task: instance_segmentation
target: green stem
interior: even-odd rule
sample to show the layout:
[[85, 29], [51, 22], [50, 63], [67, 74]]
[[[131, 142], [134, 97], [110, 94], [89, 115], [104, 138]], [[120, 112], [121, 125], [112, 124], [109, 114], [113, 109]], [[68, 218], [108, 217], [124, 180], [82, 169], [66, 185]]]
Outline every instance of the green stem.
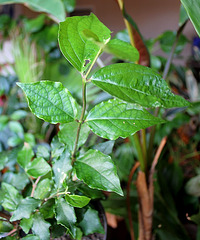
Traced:
[[147, 154], [146, 139], [146, 130], [144, 129], [141, 130], [142, 138], [142, 146], [143, 156], [145, 166], [147, 163], [146, 164], [147, 158]]

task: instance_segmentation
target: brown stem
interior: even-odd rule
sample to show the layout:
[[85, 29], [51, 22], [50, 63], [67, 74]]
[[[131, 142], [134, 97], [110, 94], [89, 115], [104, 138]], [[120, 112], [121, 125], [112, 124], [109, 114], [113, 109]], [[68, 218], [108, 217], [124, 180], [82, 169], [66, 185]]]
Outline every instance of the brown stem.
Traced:
[[37, 186], [37, 185], [41, 178], [41, 176], [39, 176], [36, 180], [34, 184], [33, 185], [31, 195], [32, 198], [34, 195], [35, 190]]
[[133, 227], [132, 216], [131, 209], [130, 194], [130, 190], [132, 178], [137, 168], [139, 167], [140, 163], [138, 162], [136, 162], [131, 171], [129, 175], [127, 187], [127, 205], [128, 215], [129, 225], [131, 237], [131, 240], [135, 240]]

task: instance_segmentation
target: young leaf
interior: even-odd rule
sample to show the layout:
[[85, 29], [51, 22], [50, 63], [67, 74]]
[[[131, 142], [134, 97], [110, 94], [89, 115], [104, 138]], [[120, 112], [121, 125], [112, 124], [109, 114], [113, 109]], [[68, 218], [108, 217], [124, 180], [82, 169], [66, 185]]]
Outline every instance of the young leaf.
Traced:
[[50, 223], [46, 222], [40, 214], [35, 214], [33, 219], [33, 223], [32, 230], [34, 234], [38, 236], [40, 240], [48, 240], [50, 239], [50, 235], [49, 228], [51, 225]]
[[29, 106], [32, 112], [39, 118], [51, 123], [65, 123], [74, 121], [76, 116], [77, 112], [75, 101], [68, 90], [64, 88], [62, 84], [58, 82], [44, 81], [28, 84], [18, 83], [18, 86], [22, 88], [26, 95], [28, 100]]
[[23, 218], [20, 222], [20, 226], [25, 233], [28, 234], [28, 233], [31, 228], [33, 224], [33, 220], [32, 215], [29, 219], [25, 218]]
[[85, 212], [83, 220], [79, 223], [79, 225], [81, 228], [85, 236], [86, 235], [96, 233], [100, 233], [104, 234], [105, 233], [100, 221], [97, 211], [90, 208]]
[[55, 210], [57, 223], [60, 224], [68, 229], [72, 235], [73, 236], [77, 235], [76, 234], [76, 227], [75, 229], [76, 218], [74, 210], [74, 208], [69, 205], [63, 198], [61, 198], [57, 200], [56, 204], [56, 208]]
[[89, 16], [77, 16], [68, 18], [63, 22], [60, 23], [59, 34], [59, 42], [60, 48], [63, 54], [68, 61], [80, 72], [82, 72], [86, 70], [94, 60], [99, 52], [101, 51], [101, 47], [96, 44], [85, 37], [84, 30], [90, 30], [98, 39], [98, 41], [104, 45], [109, 41], [110, 37], [110, 30], [99, 21], [97, 17], [93, 13]]
[[125, 101], [133, 103], [137, 103], [145, 107], [163, 107], [167, 108], [178, 107], [184, 107], [190, 105], [186, 100], [179, 96], [173, 94], [168, 87], [166, 82], [162, 79], [160, 75], [150, 68], [135, 64], [131, 63], [120, 63], [118, 64], [110, 65], [100, 69], [91, 77], [92, 82], [99, 87], [105, 91]]
[[119, 195], [123, 195], [123, 193], [121, 189], [119, 179], [117, 175], [117, 170], [115, 165], [111, 158], [97, 150], [92, 150], [92, 149], [85, 153], [85, 155], [77, 159], [74, 164], [77, 176], [79, 179], [84, 181], [89, 187], [101, 190], [108, 191], [112, 191], [118, 193]]
[[106, 102], [103, 102], [93, 108], [89, 113], [86, 120], [92, 131], [96, 134], [104, 138], [107, 138], [111, 140], [114, 140], [120, 137], [124, 138], [129, 136], [140, 130], [151, 126], [155, 124], [163, 123], [164, 121], [150, 114], [147, 110], [143, 109], [140, 105], [123, 102], [117, 99], [113, 99]]
[[64, 151], [57, 160], [54, 161], [53, 166], [54, 179], [56, 187], [59, 189], [62, 185], [67, 176], [67, 175], [72, 168], [71, 163], [70, 155], [68, 151], [66, 150], [64, 150]]
[[46, 174], [50, 171], [51, 171], [51, 167], [50, 166], [43, 158], [39, 157], [40, 158], [36, 158], [28, 164], [26, 168], [26, 172], [31, 176], [36, 178], [40, 176], [42, 176]]
[[[69, 151], [73, 151], [76, 138], [76, 135], [79, 123], [74, 121], [75, 122], [64, 124], [62, 124], [59, 126], [60, 130], [58, 133], [58, 135], [60, 142], [64, 143], [67, 147]], [[81, 128], [80, 135], [79, 134], [79, 139], [77, 148], [78, 148], [84, 144], [88, 137], [90, 130], [90, 128], [85, 124], [83, 124]]]
[[23, 168], [27, 168], [26, 167], [29, 163], [34, 155], [34, 153], [32, 149], [29, 144], [28, 144], [24, 145], [24, 146], [21, 151], [18, 152], [17, 161], [19, 165]]
[[122, 41], [118, 39], [112, 39], [114, 40], [110, 40], [104, 49], [104, 51], [112, 54], [118, 58], [121, 59], [129, 61], [134, 62], [139, 60], [139, 53], [136, 48], [135, 48], [130, 44], [126, 42]]
[[199, 16], [200, 8], [200, 4], [199, 0], [181, 0], [181, 1], [183, 5], [186, 10], [187, 13], [195, 28], [199, 36], [200, 36], [200, 25]]
[[30, 218], [30, 217], [32, 213], [38, 206], [40, 202], [40, 200], [32, 198], [33, 197], [26, 197], [28, 198], [23, 199], [19, 204], [16, 209], [13, 213], [12, 218], [11, 216], [10, 221], [14, 221], [19, 220], [23, 218]]
[[65, 198], [66, 200], [71, 206], [81, 208], [85, 206], [89, 203], [91, 199], [87, 197], [83, 196], [75, 195], [67, 195], [69, 194], [65, 195]]
[[17, 207], [20, 202], [21, 202], [22, 198], [22, 197], [16, 189], [17, 188], [15, 188], [11, 185], [4, 182], [3, 182], [1, 186], [2, 191], [4, 196], [2, 205], [6, 211], [14, 211]]
[[50, 179], [46, 178], [42, 180], [38, 183], [38, 184], [35, 190], [34, 194], [34, 198], [39, 199], [44, 199], [49, 196], [49, 194], [51, 190], [52, 185]]

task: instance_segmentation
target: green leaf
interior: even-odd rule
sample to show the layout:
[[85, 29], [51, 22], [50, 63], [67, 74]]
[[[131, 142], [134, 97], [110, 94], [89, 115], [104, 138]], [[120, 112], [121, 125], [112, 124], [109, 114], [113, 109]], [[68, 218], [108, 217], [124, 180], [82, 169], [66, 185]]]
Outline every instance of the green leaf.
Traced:
[[164, 107], [168, 108], [177, 107], [184, 107], [190, 105], [187, 101], [179, 96], [173, 94], [168, 87], [166, 82], [162, 79], [160, 75], [150, 68], [135, 64], [131, 63], [119, 63], [102, 68], [95, 73], [91, 78], [92, 82], [99, 87], [105, 91], [125, 101], [133, 103], [137, 103], [145, 107]]
[[8, 157], [7, 152], [0, 152], [0, 170], [2, 170], [3, 169], [5, 165], [8, 161], [9, 158]]
[[[110, 30], [99, 21], [97, 17], [93, 13], [89, 16], [77, 16], [68, 18], [63, 22], [60, 23], [59, 36], [59, 42], [60, 48], [63, 54], [68, 61], [80, 72], [85, 71], [91, 64], [95, 59], [98, 54], [101, 50], [101, 48], [108, 42], [110, 38]], [[92, 41], [86, 38], [83, 32], [85, 30], [89, 30], [96, 35], [99, 41], [103, 45], [102, 47], [101, 47]]]
[[60, 224], [68, 229], [72, 235], [73, 236], [77, 235], [76, 234], [76, 227], [75, 229], [76, 218], [74, 210], [74, 208], [69, 205], [63, 198], [61, 198], [57, 200], [56, 204], [56, 208], [55, 210], [57, 223]]
[[25, 218], [23, 218], [20, 222], [20, 226], [25, 233], [28, 234], [28, 233], [31, 228], [33, 224], [33, 220], [32, 215], [29, 219]]
[[117, 170], [115, 165], [111, 158], [97, 150], [92, 150], [92, 149], [87, 152], [86, 152], [84, 156], [80, 157], [76, 160], [74, 165], [76, 172], [77, 176], [79, 179], [84, 181], [89, 187], [101, 190], [108, 191], [112, 191], [118, 193], [119, 195], [123, 195], [123, 193], [121, 189], [119, 179], [117, 175]]
[[106, 102], [103, 102], [93, 108], [89, 113], [86, 120], [92, 131], [96, 134], [104, 138], [108, 138], [109, 139], [114, 140], [120, 137], [126, 138], [127, 137], [142, 129], [149, 127], [155, 124], [163, 123], [164, 121], [161, 119], [157, 118], [150, 114], [147, 110], [143, 109], [140, 105], [123, 102], [117, 99], [113, 99]]
[[32, 112], [39, 118], [51, 123], [65, 123], [73, 121], [75, 119], [77, 112], [75, 101], [68, 90], [64, 88], [62, 84], [58, 82], [44, 81], [28, 84], [18, 83], [18, 86], [22, 88], [26, 95], [28, 100], [29, 106]]
[[[79, 124], [80, 123], [73, 121], [75, 122], [64, 124], [62, 124], [59, 126], [60, 130], [58, 133], [58, 135], [60, 142], [64, 143], [67, 147], [69, 151], [73, 151], [76, 139], [76, 135]], [[83, 124], [81, 128], [80, 135], [79, 134], [79, 139], [77, 148], [78, 148], [83, 145], [86, 141], [88, 137], [90, 130], [90, 128], [85, 124]]]
[[29, 144], [25, 144], [21, 151], [18, 152], [17, 161], [20, 166], [25, 169], [26, 167], [30, 162], [34, 155], [34, 153], [32, 149]]
[[84, 217], [82, 220], [79, 224], [85, 236], [86, 235], [87, 235], [95, 233], [100, 233], [104, 234], [105, 233], [100, 221], [97, 211], [90, 208], [85, 212]]
[[69, 152], [66, 150], [65, 150], [58, 159], [54, 161], [53, 166], [54, 180], [58, 189], [61, 187], [67, 176], [67, 175], [72, 168], [71, 164], [71, 160]]
[[40, 240], [48, 240], [50, 239], [50, 235], [49, 228], [51, 225], [50, 223], [46, 222], [40, 214], [35, 214], [33, 219], [33, 223], [32, 230], [34, 234], [38, 236]]
[[76, 0], [63, 0], [64, 5], [67, 12], [69, 13], [74, 11], [76, 3]]
[[45, 159], [45, 160], [49, 160], [50, 156], [50, 154], [49, 150], [46, 146], [40, 145], [37, 147], [37, 154], [36, 152], [37, 157], [41, 157]]
[[0, 0], [0, 4], [9, 4], [20, 3], [24, 4], [35, 11], [41, 12], [45, 12], [49, 14], [50, 14], [50, 16], [57, 21], [63, 21], [65, 18], [65, 11], [64, 6], [61, 0], [48, 0], [48, 2], [41, 0]]
[[9, 117], [4, 115], [0, 116], [0, 131], [1, 131], [7, 126], [9, 119]]
[[32, 198], [33, 197], [28, 197], [24, 199], [19, 203], [19, 204], [16, 209], [13, 213], [12, 217], [11, 217], [10, 221], [14, 221], [19, 220], [23, 218], [25, 218], [29, 219], [32, 213], [38, 206], [40, 202], [40, 200]]
[[10, 117], [11, 119], [17, 121], [22, 119], [26, 117], [27, 116], [27, 112], [23, 110], [18, 110], [14, 112], [13, 112]]
[[67, 195], [69, 194], [65, 195], [65, 198], [66, 200], [71, 206], [81, 208], [85, 206], [89, 203], [91, 199], [87, 197], [83, 196], [75, 195]]
[[191, 195], [199, 197], [200, 195], [200, 175], [197, 175], [197, 176], [190, 178], [190, 180], [186, 183], [185, 188], [186, 192]]
[[51, 181], [50, 179], [44, 179], [42, 180], [38, 183], [34, 193], [34, 198], [39, 199], [44, 199], [49, 196], [51, 189], [52, 186]]
[[41, 15], [38, 15], [38, 17], [31, 19], [24, 19], [24, 21], [23, 22], [25, 31], [29, 33], [33, 33], [37, 32], [41, 30], [45, 23], [45, 18], [47, 17], [43, 14], [39, 14]]
[[31, 234], [29, 235], [20, 239], [24, 240], [40, 240], [40, 238], [38, 236]]
[[19, 190], [23, 190], [28, 183], [29, 183], [29, 179], [26, 173], [22, 172], [15, 173], [11, 172], [6, 172], [3, 176], [3, 181], [4, 181], [10, 184]]
[[22, 199], [22, 197], [16, 189], [17, 188], [15, 188], [11, 185], [4, 182], [3, 182], [1, 186], [1, 188], [3, 192], [4, 196], [2, 205], [6, 211], [13, 211], [15, 210]]
[[54, 216], [55, 200], [56, 199], [51, 198], [53, 199], [50, 199], [46, 202], [43, 204], [42, 205], [39, 210], [42, 215], [44, 218], [44, 219], [53, 218]]
[[51, 167], [50, 166], [43, 158], [39, 157], [40, 158], [36, 158], [28, 164], [26, 168], [26, 172], [31, 176], [36, 178], [40, 176], [42, 176], [46, 174], [51, 171]]
[[186, 10], [188, 15], [196, 30], [199, 36], [200, 36], [200, 23], [199, 19], [200, 5], [200, 1], [198, 0], [181, 0], [181, 2]]
[[15, 147], [21, 144], [22, 144], [23, 141], [22, 138], [21, 138], [17, 136], [13, 136], [9, 138], [7, 142], [8, 146], [11, 147]]
[[93, 146], [93, 149], [96, 149], [103, 153], [107, 155], [111, 154], [114, 146], [115, 141], [111, 141], [113, 140], [109, 141], [108, 141], [101, 143], [98, 144]]
[[[10, 232], [13, 228], [13, 225], [8, 222], [7, 221], [9, 220], [2, 218], [1, 217], [0, 220], [0, 238], [2, 238], [1, 232], [2, 233]], [[1, 219], [3, 220], [2, 222]]]
[[188, 19], [189, 18], [185, 9], [181, 3], [180, 9], [179, 24], [179, 26], [183, 25]]
[[135, 48], [130, 44], [124, 41], [118, 39], [114, 39], [110, 41], [109, 41], [105, 48], [104, 47], [104, 51], [114, 55], [115, 56], [120, 59], [129, 61], [134, 62], [139, 60], [139, 53], [136, 48]]

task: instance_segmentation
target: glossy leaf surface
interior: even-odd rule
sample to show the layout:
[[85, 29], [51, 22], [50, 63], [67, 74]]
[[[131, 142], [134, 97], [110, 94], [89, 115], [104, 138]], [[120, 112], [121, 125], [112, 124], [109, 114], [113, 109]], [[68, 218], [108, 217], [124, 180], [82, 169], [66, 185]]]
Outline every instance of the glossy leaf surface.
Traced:
[[62, 84], [58, 82], [44, 81], [28, 84], [18, 83], [18, 84], [26, 94], [31, 111], [39, 118], [51, 123], [63, 123], [72, 122], [75, 118], [77, 111], [75, 104], [75, 101], [68, 90], [62, 86]]
[[0, 0], [0, 4], [9, 4], [20, 3], [24, 4], [34, 10], [34, 11], [45, 12], [51, 15], [59, 21], [63, 21], [65, 18], [65, 13], [64, 6], [61, 0], [50, 0], [46, 1], [42, 0]]
[[95, 210], [90, 208], [85, 212], [83, 220], [79, 223], [79, 224], [85, 236], [86, 235], [96, 233], [100, 233], [104, 234], [105, 233], [103, 228], [99, 219], [98, 212]]
[[122, 41], [118, 39], [114, 39], [109, 41], [104, 50], [105, 51], [112, 54], [118, 58], [129, 61], [134, 62], [139, 60], [139, 53], [136, 48], [135, 48], [130, 44], [126, 42]]
[[187, 13], [195, 28], [199, 36], [200, 36], [200, 23], [199, 19], [200, 5], [200, 1], [198, 0], [181, 0], [182, 3], [185, 8]]
[[75, 236], [76, 232], [75, 224], [76, 222], [76, 218], [74, 210], [74, 208], [69, 205], [63, 198], [61, 198], [57, 200], [56, 205], [56, 210], [55, 208], [56, 215], [56, 219], [58, 224], [60, 224], [68, 229], [73, 236]]
[[150, 68], [135, 64], [131, 63], [120, 63], [118, 64], [110, 65], [100, 69], [91, 77], [92, 82], [96, 85], [101, 88], [105, 91], [119, 98], [128, 102], [137, 103], [145, 107], [164, 107], [168, 108], [177, 107], [184, 107], [189, 105], [189, 102], [179, 96], [173, 94], [167, 85], [167, 83], [162, 79], [160, 75]]
[[65, 197], [66, 200], [71, 206], [81, 208], [85, 206], [90, 202], [90, 198], [84, 196], [74, 195], [68, 195], [68, 193]]
[[115, 165], [111, 158], [97, 150], [92, 150], [92, 149], [85, 153], [85, 155], [79, 158], [75, 161], [75, 168], [77, 176], [80, 180], [82, 180], [90, 187], [96, 189], [115, 192], [121, 195], [123, 195], [123, 193], [121, 189], [119, 180], [117, 174], [117, 170]]
[[[62, 124], [59, 126], [60, 130], [58, 133], [58, 135], [60, 142], [64, 143], [67, 147], [69, 151], [73, 151], [74, 150], [74, 146], [76, 138], [76, 135], [79, 123], [75, 121], [74, 122], [65, 124]], [[83, 124], [81, 128], [80, 135], [79, 134], [79, 139], [77, 148], [78, 148], [84, 144], [88, 137], [90, 130], [90, 128], [85, 124]]]
[[17, 207], [15, 211], [14, 211], [12, 216], [10, 220], [10, 221], [14, 221], [19, 220], [23, 218], [30, 218], [31, 214], [38, 206], [40, 202], [41, 201], [30, 197], [26, 197], [28, 198], [23, 199]]
[[32, 229], [33, 233], [37, 235], [40, 239], [41, 240], [48, 240], [50, 239], [50, 235], [49, 228], [51, 225], [51, 224], [44, 220], [42, 216], [39, 214], [35, 214], [33, 220], [33, 225]]
[[95, 58], [99, 51], [100, 51], [101, 47], [96, 44], [85, 37], [84, 31], [88, 30], [94, 34], [97, 37], [98, 41], [104, 45], [109, 41], [110, 37], [110, 30], [99, 21], [97, 17], [93, 13], [89, 16], [77, 16], [68, 18], [63, 22], [60, 23], [59, 36], [59, 42], [60, 48], [63, 54], [66, 58], [79, 72], [83, 72], [92, 62]]
[[39, 199], [44, 199], [49, 196], [49, 194], [51, 190], [51, 183], [50, 179], [46, 178], [42, 180], [38, 183], [34, 193], [34, 198]]
[[51, 167], [50, 166], [43, 158], [39, 157], [40, 158], [35, 158], [34, 160], [30, 162], [26, 168], [27, 173], [31, 176], [36, 178], [40, 176], [42, 176], [46, 174], [50, 171], [51, 171]]
[[150, 114], [147, 110], [143, 109], [140, 105], [123, 102], [117, 99], [113, 99], [106, 102], [103, 102], [93, 108], [89, 113], [86, 120], [92, 131], [96, 134], [102, 137], [107, 139], [114, 140], [120, 137], [124, 138], [129, 136], [140, 130], [151, 126], [156, 124], [163, 123], [164, 121]]
[[23, 168], [27, 168], [26, 167], [29, 163], [34, 155], [34, 153], [31, 147], [29, 146], [31, 145], [26, 144], [22, 149], [22, 150], [18, 152], [17, 161], [19, 165]]

